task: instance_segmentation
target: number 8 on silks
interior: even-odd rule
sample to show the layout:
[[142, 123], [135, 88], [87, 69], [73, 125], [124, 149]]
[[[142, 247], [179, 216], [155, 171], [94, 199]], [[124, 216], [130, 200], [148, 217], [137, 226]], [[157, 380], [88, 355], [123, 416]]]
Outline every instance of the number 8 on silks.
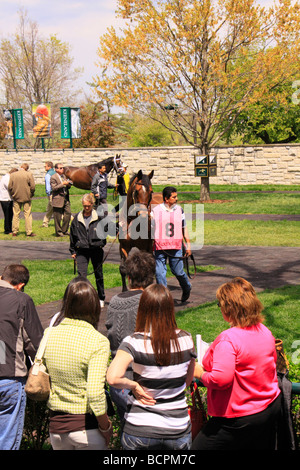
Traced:
[[154, 223], [154, 228], [155, 250], [180, 250], [182, 247], [183, 234], [182, 231], [183, 226], [182, 225], [184, 215], [181, 207], [177, 206], [171, 211], [166, 209], [163, 204], [160, 204], [155, 207], [152, 212], [155, 224]]

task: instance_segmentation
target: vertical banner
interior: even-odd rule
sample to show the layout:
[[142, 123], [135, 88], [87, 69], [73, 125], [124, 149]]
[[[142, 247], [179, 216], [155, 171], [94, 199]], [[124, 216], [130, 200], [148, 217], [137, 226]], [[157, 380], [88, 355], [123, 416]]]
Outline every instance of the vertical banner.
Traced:
[[23, 139], [24, 139], [24, 131], [23, 114], [23, 110], [21, 109], [4, 109], [3, 112], [4, 117], [6, 125], [6, 138]]
[[5, 138], [9, 139], [12, 138], [14, 142], [14, 148], [17, 149], [16, 140], [19, 139], [24, 139], [24, 130], [23, 113], [23, 109], [4, 109], [3, 114], [6, 126], [6, 133]]
[[81, 138], [81, 131], [80, 112], [80, 108], [71, 108], [71, 130], [72, 138]]
[[40, 137], [41, 138], [48, 138], [52, 136], [51, 129], [51, 107], [50, 103], [32, 103], [33, 129], [33, 136], [36, 138]]
[[64, 139], [70, 139], [71, 135], [71, 122], [69, 109], [71, 108], [62, 107], [61, 109], [60, 107], [61, 119], [61, 138]]
[[13, 132], [13, 119], [11, 110], [7, 109], [4, 109], [3, 112], [3, 116], [5, 121], [6, 129], [6, 133], [5, 138], [9, 139], [14, 137]]
[[23, 114], [23, 110], [21, 109], [13, 109], [12, 111], [13, 117], [14, 131], [14, 135], [15, 139], [24, 139], [24, 131]]
[[61, 138], [64, 139], [80, 138], [81, 136], [80, 108], [75, 108], [64, 107], [60, 108], [61, 118]]

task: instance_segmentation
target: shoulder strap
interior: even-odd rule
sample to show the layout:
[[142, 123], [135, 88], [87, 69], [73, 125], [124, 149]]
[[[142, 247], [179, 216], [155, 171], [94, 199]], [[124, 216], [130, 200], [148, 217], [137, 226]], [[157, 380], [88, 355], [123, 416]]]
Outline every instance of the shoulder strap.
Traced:
[[52, 318], [48, 328], [42, 339], [35, 358], [35, 362], [41, 361], [43, 357], [48, 339], [51, 331], [51, 329], [60, 312], [57, 312]]

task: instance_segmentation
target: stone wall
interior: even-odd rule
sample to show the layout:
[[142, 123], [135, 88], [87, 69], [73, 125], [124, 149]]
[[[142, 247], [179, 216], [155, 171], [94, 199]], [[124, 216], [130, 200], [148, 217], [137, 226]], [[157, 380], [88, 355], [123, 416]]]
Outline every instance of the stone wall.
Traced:
[[[64, 165], [81, 166], [100, 161], [111, 156], [121, 153], [123, 161], [127, 163], [130, 175], [140, 169], [148, 173], [154, 168], [154, 176], [152, 182], [156, 184], [200, 184], [200, 177], [194, 177], [194, 163], [195, 149], [191, 147], [160, 147], [158, 148], [136, 148], [120, 149], [116, 148], [104, 149], [65, 149], [64, 151], [57, 149], [35, 151], [31, 150], [0, 150], [0, 177], [13, 167], [18, 167], [24, 162], [28, 163], [37, 183], [44, 183], [44, 163], [49, 160], [55, 163], [60, 162]], [[210, 178], [211, 183], [220, 184], [265, 184], [269, 183], [280, 184], [300, 184], [300, 144], [282, 145], [247, 147], [218, 147], [213, 151], [217, 156], [218, 171], [217, 176]]]

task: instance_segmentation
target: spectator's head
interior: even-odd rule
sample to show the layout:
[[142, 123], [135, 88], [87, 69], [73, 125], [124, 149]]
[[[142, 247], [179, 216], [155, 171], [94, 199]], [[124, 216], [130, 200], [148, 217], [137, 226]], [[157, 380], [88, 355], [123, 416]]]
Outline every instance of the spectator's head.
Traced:
[[49, 161], [48, 161], [46, 162], [45, 163], [45, 171], [48, 171], [53, 168], [53, 162]]
[[173, 344], [173, 350], [176, 354], [173, 359], [177, 358], [177, 364], [180, 360], [180, 349], [177, 334], [177, 326], [175, 317], [174, 302], [170, 291], [164, 286], [160, 284], [152, 284], [143, 291], [140, 301], [137, 315], [135, 332], [144, 332], [145, 336], [150, 335], [151, 339], [151, 343], [157, 363], [160, 365], [170, 365], [171, 361], [171, 344]]
[[136, 248], [132, 248], [128, 256], [125, 261], [125, 270], [129, 281], [129, 285], [131, 289], [141, 288], [143, 289], [152, 284], [154, 279], [155, 273], [155, 260], [152, 254], [140, 250]]
[[225, 320], [229, 322], [232, 326], [242, 327], [246, 327], [258, 324], [263, 320], [261, 313], [263, 309], [263, 306], [257, 297], [254, 289], [251, 283], [240, 277], [236, 277], [230, 282], [224, 284], [218, 288], [216, 295], [219, 302], [218, 304], [220, 308]]
[[12, 264], [7, 266], [6, 266], [2, 274], [1, 278], [2, 280], [7, 282], [12, 285], [12, 286], [18, 290], [23, 290], [24, 286], [26, 286], [29, 280], [30, 275], [28, 270], [24, 265], [16, 264]]
[[21, 168], [25, 170], [26, 171], [30, 170], [29, 169], [29, 165], [27, 163], [23, 163], [21, 166]]
[[74, 319], [83, 320], [91, 324], [96, 328], [100, 317], [100, 301], [97, 292], [88, 279], [78, 276], [69, 283], [65, 291], [62, 304], [62, 313], [65, 317]]
[[60, 163], [56, 163], [55, 166], [55, 171], [60, 175], [62, 175], [64, 171], [63, 165]]
[[16, 168], [12, 168], [9, 172], [9, 174], [11, 174], [18, 171], [18, 169]]

